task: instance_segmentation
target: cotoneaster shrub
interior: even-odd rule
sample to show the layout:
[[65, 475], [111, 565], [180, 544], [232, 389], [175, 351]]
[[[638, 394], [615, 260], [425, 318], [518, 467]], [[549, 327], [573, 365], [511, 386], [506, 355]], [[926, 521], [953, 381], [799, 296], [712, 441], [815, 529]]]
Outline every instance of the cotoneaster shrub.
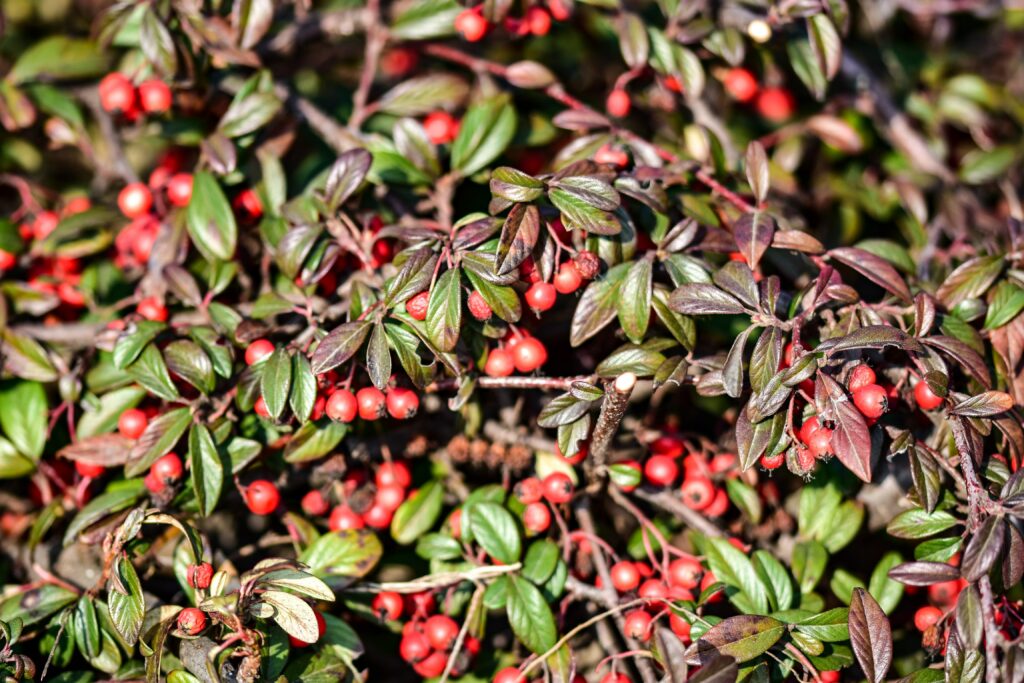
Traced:
[[1021, 680], [1024, 346], [1020, 148], [1023, 101], [1021, 12], [980, 3], [490, 1], [469, 7], [451, 1], [173, 0], [93, 2], [6, 0], [0, 67], [0, 479], [0, 669], [6, 680], [215, 682], [380, 680], [549, 681], [1017, 681]]

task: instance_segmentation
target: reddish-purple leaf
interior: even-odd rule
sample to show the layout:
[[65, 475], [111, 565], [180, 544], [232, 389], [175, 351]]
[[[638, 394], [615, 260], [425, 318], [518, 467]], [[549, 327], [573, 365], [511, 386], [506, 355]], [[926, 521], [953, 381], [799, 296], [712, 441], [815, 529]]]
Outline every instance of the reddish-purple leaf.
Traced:
[[830, 250], [829, 256], [855, 270], [863, 276], [906, 302], [911, 302], [912, 296], [909, 287], [894, 266], [884, 259], [863, 249], [852, 247], [843, 247]]
[[988, 516], [977, 531], [971, 535], [963, 555], [960, 569], [963, 576], [968, 582], [975, 582], [987, 573], [999, 557], [1004, 545], [1006, 537], [1006, 526], [1001, 518], [997, 516]]
[[998, 391], [987, 391], [971, 397], [955, 405], [950, 412], [956, 415], [967, 417], [990, 417], [1011, 410], [1014, 404], [1014, 400], [1009, 394]]
[[351, 358], [358, 350], [367, 337], [371, 327], [371, 322], [363, 320], [346, 323], [339, 326], [330, 332], [318, 345], [311, 358], [311, 363], [314, 374], [321, 374], [337, 367]]
[[877, 683], [883, 681], [892, 661], [893, 645], [891, 627], [884, 612], [872, 596], [862, 588], [858, 587], [853, 590], [848, 617], [848, 625], [851, 644], [859, 664], [868, 680]]
[[960, 574], [959, 569], [947, 563], [938, 562], [917, 561], [903, 563], [895, 567], [888, 572], [889, 578], [906, 585], [921, 586], [927, 586], [959, 578]]
[[96, 436], [65, 446], [56, 454], [60, 457], [93, 465], [101, 465], [105, 467], [111, 467], [123, 465], [128, 460], [133, 440], [115, 433], [109, 433]]
[[818, 373], [818, 391], [827, 398], [832, 419], [835, 423], [832, 439], [832, 444], [837, 457], [844, 466], [865, 482], [871, 482], [871, 437], [864, 417], [854, 405], [842, 387], [834, 379], [823, 373]]
[[495, 272], [502, 274], [508, 273], [517, 268], [530, 254], [538, 239], [540, 232], [540, 215], [536, 206], [525, 204], [516, 204], [512, 208], [502, 227], [495, 264]]
[[704, 283], [689, 283], [683, 285], [673, 292], [669, 300], [669, 307], [678, 312], [689, 315], [722, 314], [738, 314], [746, 312], [745, 308], [736, 298], [712, 285]]
[[992, 384], [991, 375], [983, 358], [973, 349], [965, 343], [955, 338], [941, 335], [922, 338], [922, 343], [937, 349], [949, 357], [958, 365], [982, 384], [986, 388], [990, 388]]

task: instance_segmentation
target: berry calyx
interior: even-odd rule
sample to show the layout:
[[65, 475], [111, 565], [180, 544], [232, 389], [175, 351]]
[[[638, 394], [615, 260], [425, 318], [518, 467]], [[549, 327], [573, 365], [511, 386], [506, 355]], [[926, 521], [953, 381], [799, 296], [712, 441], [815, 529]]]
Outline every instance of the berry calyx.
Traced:
[[130, 439], [138, 439], [145, 430], [148, 425], [148, 418], [142, 410], [135, 408], [129, 408], [122, 412], [118, 420], [118, 430], [121, 435]]
[[861, 387], [853, 393], [853, 401], [858, 410], [867, 418], [876, 419], [882, 416], [888, 410], [888, 405], [887, 394], [884, 388], [877, 384], [870, 384]]
[[935, 410], [944, 404], [944, 398], [935, 393], [931, 388], [926, 381], [922, 380], [915, 385], [913, 393], [915, 402], [920, 409], [927, 411]]
[[205, 629], [207, 622], [207, 618], [204, 612], [197, 608], [192, 607], [188, 607], [179, 612], [176, 623], [179, 630], [186, 635], [193, 636], [198, 634]]
[[198, 564], [189, 565], [187, 572], [187, 582], [192, 588], [205, 590], [210, 587], [214, 573], [212, 565], [206, 561]]
[[256, 480], [247, 487], [244, 493], [244, 499], [247, 506], [252, 513], [257, 515], [264, 516], [273, 513], [277, 508], [280, 502], [280, 494], [277, 488], [272, 482], [265, 480]]
[[426, 319], [429, 302], [429, 291], [424, 291], [415, 295], [406, 301], [405, 308], [408, 314], [414, 319], [418, 321], [422, 321]]
[[544, 282], [536, 282], [527, 291], [525, 295], [526, 302], [535, 312], [539, 313], [549, 310], [554, 306], [557, 296], [557, 291], [554, 285]]
[[386, 402], [387, 410], [390, 416], [396, 419], [409, 419], [415, 415], [419, 406], [419, 395], [413, 390], [401, 387], [396, 387], [389, 390], [386, 397]]
[[330, 419], [339, 422], [348, 423], [355, 419], [359, 408], [356, 397], [349, 389], [338, 389], [331, 394], [326, 401], [325, 412]]
[[375, 387], [363, 387], [357, 392], [355, 397], [358, 405], [358, 413], [361, 418], [368, 421], [378, 420], [384, 413], [386, 401], [384, 393]]
[[267, 339], [257, 339], [249, 344], [245, 352], [245, 361], [247, 365], [254, 365], [268, 358], [275, 350], [275, 345]]

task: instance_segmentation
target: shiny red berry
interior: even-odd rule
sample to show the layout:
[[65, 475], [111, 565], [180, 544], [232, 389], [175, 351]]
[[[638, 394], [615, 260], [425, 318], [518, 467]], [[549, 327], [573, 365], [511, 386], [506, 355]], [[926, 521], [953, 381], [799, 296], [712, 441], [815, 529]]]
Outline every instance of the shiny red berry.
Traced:
[[679, 473], [679, 468], [675, 460], [669, 456], [659, 455], [652, 455], [647, 461], [644, 466], [644, 475], [648, 482], [656, 486], [669, 486], [675, 481]]
[[551, 15], [541, 7], [533, 6], [528, 9], [524, 18], [526, 24], [529, 28], [530, 33], [536, 36], [544, 36], [549, 32], [551, 25]]
[[197, 608], [189, 607], [180, 611], [177, 617], [177, 626], [179, 630], [187, 635], [192, 636], [196, 635], [205, 629], [207, 622], [207, 618], [204, 612]]
[[606, 109], [609, 114], [614, 117], [624, 117], [629, 114], [631, 107], [631, 100], [629, 95], [624, 89], [614, 89], [608, 96], [606, 102]]
[[120, 434], [130, 439], [138, 439], [146, 429], [149, 421], [146, 413], [139, 409], [135, 408], [129, 408], [122, 412], [118, 420], [118, 429]]
[[419, 406], [419, 395], [413, 390], [401, 387], [396, 387], [389, 390], [386, 396], [386, 404], [387, 410], [390, 416], [396, 419], [409, 419], [415, 415]]
[[280, 502], [280, 494], [276, 486], [271, 482], [264, 480], [256, 480], [247, 487], [244, 493], [245, 502], [250, 511], [254, 514], [264, 516], [273, 513], [277, 508]]
[[886, 391], [880, 385], [874, 384], [870, 384], [864, 386], [853, 392], [853, 401], [858, 410], [866, 417], [871, 418], [880, 418], [887, 410], [888, 404]]
[[490, 306], [479, 292], [474, 290], [470, 294], [467, 300], [467, 307], [471, 315], [478, 321], [485, 321], [490, 319], [493, 315], [493, 311]]
[[689, 589], [696, 588], [699, 584], [700, 578], [703, 573], [703, 568], [699, 561], [694, 558], [677, 558], [669, 563], [667, 579], [671, 585]]
[[115, 72], [107, 75], [100, 82], [98, 87], [101, 107], [109, 113], [121, 113], [131, 111], [135, 106], [135, 89], [130, 80], [123, 74]]
[[257, 339], [249, 344], [245, 352], [245, 361], [247, 365], [254, 365], [267, 358], [275, 351], [275, 347], [273, 343], [266, 339]]
[[774, 470], [781, 466], [785, 461], [785, 450], [774, 455], [766, 454], [762, 455], [759, 462], [762, 467], [768, 470]]
[[795, 102], [793, 96], [788, 90], [778, 87], [769, 87], [760, 91], [756, 100], [756, 109], [761, 116], [772, 123], [781, 123], [792, 117], [795, 111]]
[[88, 463], [81, 461], [76, 461], [74, 463], [76, 472], [81, 476], [85, 478], [94, 478], [102, 476], [105, 473], [106, 469], [103, 465]]
[[806, 444], [812, 455], [816, 458], [820, 459], [834, 453], [831, 440], [833, 433], [831, 429], [825, 427], [821, 427], [812, 434]]
[[423, 630], [431, 646], [436, 650], [445, 651], [449, 650], [458, 634], [459, 628], [458, 624], [452, 619], [445, 615], [438, 614], [428, 618], [424, 624]]
[[455, 19], [454, 24], [456, 31], [461, 34], [464, 39], [469, 42], [476, 42], [482, 39], [488, 30], [488, 21], [475, 9], [466, 9], [458, 14]]
[[570, 294], [574, 292], [581, 286], [583, 279], [575, 263], [571, 261], [567, 261], [561, 265], [558, 272], [553, 279], [553, 284], [557, 292], [561, 294]]
[[543, 282], [536, 282], [527, 291], [525, 295], [526, 303], [536, 312], [543, 312], [549, 310], [554, 306], [557, 296], [557, 292], [553, 284]]
[[551, 514], [547, 505], [542, 502], [535, 502], [527, 505], [523, 512], [523, 523], [525, 528], [532, 533], [542, 533], [550, 527], [551, 521]]
[[328, 522], [328, 528], [332, 531], [355, 529], [363, 528], [365, 524], [361, 516], [357, 514], [346, 505], [339, 505], [332, 510]]
[[187, 571], [187, 582], [193, 588], [206, 590], [210, 586], [214, 574], [214, 570], [211, 564], [207, 562], [201, 562], [201, 563], [190, 565]]
[[520, 340], [515, 346], [512, 351], [515, 368], [519, 371], [524, 373], [531, 372], [543, 366], [547, 361], [547, 351], [542, 342], [535, 338], [531, 337], [527, 337]]
[[383, 591], [375, 596], [372, 602], [372, 607], [375, 613], [381, 620], [390, 621], [398, 620], [402, 616], [404, 605], [404, 600], [400, 594], [392, 591]]
[[923, 606], [917, 610], [914, 616], [914, 624], [916, 629], [922, 632], [926, 631], [940, 621], [942, 617], [942, 612], [939, 608], [932, 606]]
[[448, 143], [454, 140], [457, 134], [459, 126], [459, 121], [449, 113], [445, 111], [437, 111], [429, 114], [423, 121], [423, 126], [427, 136], [433, 144], [439, 145]]
[[181, 478], [183, 474], [183, 464], [179, 456], [173, 453], [168, 453], [155, 461], [151, 467], [150, 473], [156, 481], [163, 483], [171, 483], [175, 482]]
[[162, 81], [154, 79], [150, 79], [140, 84], [138, 88], [138, 95], [140, 104], [143, 111], [152, 114], [164, 113], [170, 109], [172, 104], [172, 95], [170, 87]]
[[876, 374], [872, 368], [865, 364], [859, 364], [852, 369], [847, 380], [847, 387], [851, 393], [865, 386], [876, 383]]
[[359, 406], [355, 395], [347, 389], [337, 389], [328, 397], [325, 408], [326, 414], [333, 421], [348, 423], [355, 419], [356, 415], [358, 414]]
[[944, 398], [933, 392], [931, 388], [926, 381], [922, 380], [915, 385], [913, 393], [915, 402], [919, 408], [926, 411], [930, 411], [940, 407], [944, 402]]
[[638, 587], [641, 579], [640, 573], [636, 566], [633, 562], [627, 560], [618, 562], [611, 566], [609, 572], [612, 585], [618, 592], [623, 593], [631, 591]]
[[166, 191], [168, 199], [172, 205], [179, 207], [184, 207], [189, 205], [191, 199], [193, 186], [193, 176], [189, 173], [178, 173], [171, 177], [167, 182]]
[[715, 491], [713, 483], [707, 477], [697, 476], [692, 477], [687, 477], [682, 485], [681, 491], [684, 504], [695, 510], [703, 510], [710, 506], [714, 498]]
[[757, 94], [759, 87], [757, 80], [753, 74], [745, 68], [737, 67], [728, 70], [723, 79], [723, 84], [727, 93], [733, 99], [739, 102], [744, 103], [751, 101]]
[[426, 319], [429, 302], [429, 291], [424, 291], [415, 295], [406, 301], [405, 308], [408, 314], [414, 319], [418, 321], [422, 321]]
[[392, 460], [394, 461], [380, 463], [375, 472], [375, 483], [377, 487], [396, 486], [403, 488], [408, 488], [412, 482], [411, 472], [406, 461], [402, 460]]
[[404, 661], [415, 664], [427, 658], [431, 653], [432, 649], [428, 640], [424, 634], [417, 632], [411, 632], [403, 635], [399, 648], [399, 653]]
[[147, 297], [140, 300], [136, 307], [137, 313], [142, 317], [148, 320], [162, 322], [166, 322], [168, 318], [168, 312], [165, 306], [155, 297]]
[[384, 414], [386, 399], [385, 394], [374, 386], [361, 388], [356, 394], [356, 399], [360, 418], [370, 421], [378, 419]]
[[543, 498], [544, 492], [544, 488], [541, 481], [535, 477], [529, 477], [520, 481], [514, 488], [514, 494], [519, 501], [525, 505], [528, 505], [539, 501]]
[[545, 477], [542, 482], [544, 492], [543, 494], [546, 499], [553, 504], [560, 504], [569, 502], [572, 498], [574, 487], [570, 478], [565, 473], [559, 472], [553, 472]]
[[645, 643], [651, 636], [652, 617], [645, 609], [638, 609], [626, 615], [624, 626], [624, 632], [627, 637], [635, 639]]
[[303, 511], [306, 515], [316, 517], [325, 515], [329, 509], [329, 503], [320, 491], [314, 489], [306, 493], [303, 497], [300, 504]]
[[494, 348], [488, 354], [487, 359], [484, 365], [484, 373], [490, 377], [507, 377], [513, 374], [516, 368], [515, 360], [511, 352], [502, 348]]
[[502, 669], [496, 673], [492, 680], [492, 683], [526, 683], [526, 679], [522, 675], [517, 667], [511, 666]]
[[127, 218], [134, 218], [147, 214], [152, 207], [153, 199], [151, 190], [142, 182], [134, 182], [128, 184], [120, 191], [117, 201], [120, 210]]

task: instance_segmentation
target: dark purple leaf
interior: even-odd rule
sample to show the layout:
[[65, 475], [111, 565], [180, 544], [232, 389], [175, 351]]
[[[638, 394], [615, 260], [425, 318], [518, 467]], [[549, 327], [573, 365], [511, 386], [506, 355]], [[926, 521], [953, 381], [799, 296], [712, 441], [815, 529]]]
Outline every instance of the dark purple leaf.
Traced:
[[1014, 525], [1007, 523], [1008, 541], [1002, 564], [1002, 578], [1004, 586], [1014, 586], [1018, 584], [1024, 575], [1024, 540]]
[[98, 435], [69, 445], [58, 451], [58, 457], [93, 465], [101, 465], [105, 467], [113, 467], [123, 465], [128, 459], [134, 441], [116, 433]]
[[900, 274], [888, 261], [865, 250], [853, 247], [843, 247], [829, 251], [829, 256], [855, 270], [866, 278], [908, 303], [912, 301], [912, 296], [909, 288]]
[[821, 343], [815, 350], [827, 353], [835, 353], [855, 349], [867, 348], [872, 349], [881, 349], [887, 346], [894, 346], [905, 351], [918, 351], [922, 349], [921, 344], [898, 328], [886, 325], [874, 325], [856, 329], [845, 336], [829, 339]]
[[771, 246], [777, 249], [794, 251], [811, 254], [819, 254], [824, 253], [825, 249], [824, 245], [817, 239], [808, 233], [797, 230], [787, 230], [777, 230], [774, 232]]
[[848, 617], [848, 625], [851, 644], [859, 664], [867, 679], [873, 683], [882, 683], [892, 662], [893, 646], [891, 627], [887, 617], [873, 597], [863, 588], [858, 587], [853, 590]]
[[426, 291], [429, 287], [436, 263], [437, 257], [429, 248], [421, 248], [410, 253], [402, 264], [399, 273], [385, 284], [385, 306], [391, 306], [397, 303], [401, 303], [422, 291]]
[[736, 298], [712, 285], [703, 283], [689, 283], [681, 286], [671, 294], [669, 301], [669, 307], [678, 312], [689, 315], [720, 314], [740, 314], [747, 311]]
[[756, 310], [759, 303], [759, 293], [753, 273], [748, 265], [739, 261], [730, 261], [719, 270], [713, 274], [713, 281], [719, 288], [735, 297], [750, 309]]
[[540, 215], [536, 206], [525, 204], [516, 204], [512, 208], [502, 227], [495, 264], [495, 272], [499, 274], [509, 273], [516, 269], [530, 254], [537, 242], [540, 232]]
[[738, 662], [745, 662], [758, 656], [773, 646], [786, 632], [785, 624], [771, 617], [754, 615], [742, 615], [728, 618], [715, 625], [690, 647], [687, 654], [689, 663], [702, 665], [707, 664], [722, 656], [732, 657]]
[[370, 331], [371, 323], [365, 320], [346, 323], [339, 326], [330, 332], [318, 345], [311, 358], [312, 369], [315, 374], [321, 374], [341, 365], [355, 355]]
[[888, 576], [892, 579], [906, 585], [927, 586], [959, 578], [960, 574], [958, 568], [946, 563], [917, 561], [903, 563], [895, 567], [888, 572]]
[[928, 334], [931, 330], [934, 324], [936, 313], [935, 300], [931, 295], [925, 292], [921, 292], [916, 295], [914, 300], [915, 308], [915, 335], [921, 337]]
[[743, 368], [743, 363], [745, 352], [745, 348], [748, 338], [756, 327], [750, 326], [736, 336], [722, 369], [723, 384], [727, 395], [733, 398], [737, 398], [742, 394], [744, 377]]
[[970, 537], [963, 555], [961, 566], [961, 572], [964, 578], [970, 582], [976, 582], [989, 571], [999, 557], [1005, 541], [1006, 536], [1005, 525], [1001, 517], [995, 516], [988, 516], [977, 531]]
[[738, 667], [736, 661], [733, 657], [725, 656], [719, 656], [714, 658], [703, 666], [698, 673], [688, 679], [688, 683], [734, 683], [738, 677]]
[[955, 611], [955, 627], [964, 645], [971, 650], [977, 650], [981, 643], [985, 618], [979, 593], [976, 585], [967, 585], [960, 591]]
[[840, 462], [866, 483], [871, 481], [871, 438], [865, 419], [846, 394], [841, 385], [824, 373], [818, 373], [818, 395], [826, 395], [830, 408], [831, 417], [835, 424], [832, 440], [832, 445]]
[[1014, 404], [1014, 400], [1009, 394], [998, 391], [987, 391], [969, 398], [955, 405], [951, 410], [951, 414], [967, 417], [990, 417], [1011, 410]]
[[357, 190], [364, 180], [372, 163], [372, 156], [367, 150], [360, 148], [355, 148], [342, 153], [331, 167], [325, 186], [325, 201], [330, 212], [335, 212]]
[[734, 236], [739, 252], [744, 255], [751, 268], [756, 268], [763, 255], [771, 244], [775, 228], [775, 221], [768, 214], [761, 212], [746, 213], [734, 223]]

